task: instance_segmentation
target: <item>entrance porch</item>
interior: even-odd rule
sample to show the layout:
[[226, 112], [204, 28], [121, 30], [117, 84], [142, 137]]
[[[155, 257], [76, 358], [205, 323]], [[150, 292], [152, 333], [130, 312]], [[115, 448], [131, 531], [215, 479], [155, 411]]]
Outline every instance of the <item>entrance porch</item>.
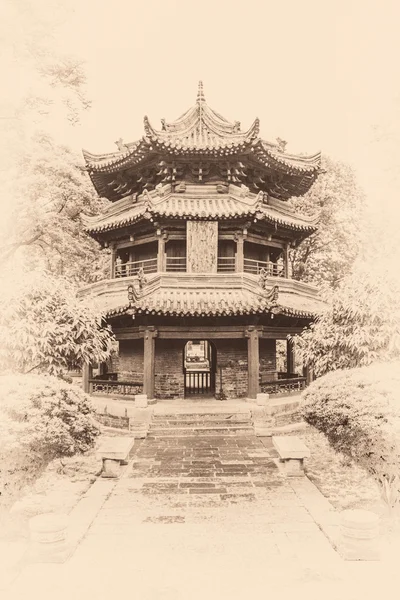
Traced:
[[[247, 399], [255, 401], [259, 392], [280, 395], [287, 395], [301, 391], [306, 386], [306, 374], [300, 375], [295, 373], [294, 355], [293, 348], [287, 337], [295, 332], [293, 328], [247, 325], [217, 327], [203, 326], [166, 326], [115, 327], [114, 332], [119, 343], [119, 352], [107, 366], [103, 365], [95, 377], [89, 365], [84, 371], [83, 384], [86, 391], [95, 395], [121, 396], [129, 400], [138, 394], [146, 394], [149, 401], [163, 400], [212, 398]], [[286, 340], [286, 369], [283, 373], [277, 369], [277, 340]]]

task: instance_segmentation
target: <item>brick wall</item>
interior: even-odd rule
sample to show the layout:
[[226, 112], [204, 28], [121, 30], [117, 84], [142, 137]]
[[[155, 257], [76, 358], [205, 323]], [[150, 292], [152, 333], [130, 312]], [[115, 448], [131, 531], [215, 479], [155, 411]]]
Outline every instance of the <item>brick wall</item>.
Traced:
[[118, 372], [118, 377], [120, 380], [131, 381], [135, 381], [143, 382], [143, 339], [134, 339], [132, 340], [120, 340], [119, 345]]
[[156, 338], [155, 343], [155, 396], [160, 399], [183, 398], [184, 394], [183, 355], [183, 349], [186, 343], [184, 340], [169, 340]]
[[277, 379], [276, 356], [276, 340], [270, 339], [262, 339], [262, 337], [259, 341], [259, 354], [260, 370], [260, 374], [268, 374], [271, 379]]
[[247, 396], [248, 384], [248, 374], [247, 370], [248, 366], [247, 357], [247, 339], [224, 340], [215, 340], [217, 352], [217, 379], [216, 384], [217, 392], [219, 389], [219, 372], [218, 367], [222, 366], [222, 380], [223, 390], [228, 398], [239, 398]]

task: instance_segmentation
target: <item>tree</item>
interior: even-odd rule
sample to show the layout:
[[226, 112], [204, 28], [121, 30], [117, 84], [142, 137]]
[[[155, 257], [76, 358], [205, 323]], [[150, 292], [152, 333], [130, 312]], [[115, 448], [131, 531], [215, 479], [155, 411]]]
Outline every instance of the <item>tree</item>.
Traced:
[[16, 252], [26, 268], [31, 269], [41, 264], [48, 271], [77, 282], [90, 282], [103, 277], [108, 259], [108, 251], [101, 251], [98, 243], [88, 237], [83, 231], [82, 214], [95, 214], [103, 210], [106, 202], [98, 198], [87, 174], [75, 155], [67, 147], [55, 143], [51, 137], [43, 133], [37, 133], [31, 138], [29, 147], [21, 154], [8, 174], [8, 178], [3, 188], [3, 193], [12, 200], [7, 214], [9, 220], [3, 220], [3, 226], [8, 230], [3, 232], [3, 242], [0, 246], [0, 258], [2, 262], [10, 260]]
[[296, 211], [308, 215], [318, 215], [318, 231], [308, 238], [297, 248], [291, 251], [291, 258], [293, 278], [316, 284], [331, 287], [336, 287], [342, 278], [348, 274], [359, 252], [362, 227], [364, 204], [364, 195], [356, 182], [354, 173], [348, 165], [323, 156], [322, 165], [323, 172], [309, 192], [302, 197], [291, 199], [291, 204]]
[[63, 278], [56, 278], [42, 272], [34, 272], [14, 281], [14, 285], [3, 286], [0, 297], [0, 334], [2, 341], [0, 352], [1, 369], [23, 373], [34, 372], [61, 375], [68, 369], [80, 369], [85, 362], [102, 362], [107, 359], [113, 347], [113, 337], [110, 331], [102, 322], [99, 309], [77, 298], [75, 288]]
[[392, 360], [400, 358], [400, 283], [396, 272], [384, 268], [383, 262], [360, 261], [356, 263], [351, 274], [347, 276], [327, 299], [327, 307], [324, 313], [299, 336], [296, 336], [296, 347], [300, 352], [303, 362], [312, 365], [316, 376], [320, 376], [330, 371], [368, 365], [378, 360]]

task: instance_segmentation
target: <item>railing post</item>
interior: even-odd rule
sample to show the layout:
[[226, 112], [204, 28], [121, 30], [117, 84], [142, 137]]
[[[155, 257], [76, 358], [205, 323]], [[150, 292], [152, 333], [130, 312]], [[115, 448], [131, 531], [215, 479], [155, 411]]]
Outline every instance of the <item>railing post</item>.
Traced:
[[290, 246], [288, 242], [285, 246], [284, 251], [284, 274], [285, 278], [289, 278], [290, 277], [289, 270], [290, 266], [289, 259], [289, 250]]
[[291, 374], [295, 372], [295, 352], [294, 345], [292, 340], [287, 339], [287, 375], [288, 379], [291, 375]]

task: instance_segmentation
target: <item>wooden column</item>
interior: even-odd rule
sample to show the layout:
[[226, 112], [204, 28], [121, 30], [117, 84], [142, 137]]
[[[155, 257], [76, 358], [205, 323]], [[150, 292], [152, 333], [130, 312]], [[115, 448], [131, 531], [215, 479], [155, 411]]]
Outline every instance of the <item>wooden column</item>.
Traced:
[[146, 327], [144, 334], [144, 370], [143, 393], [147, 395], [148, 400], [152, 400], [154, 398], [155, 384], [155, 339], [157, 336], [157, 330], [153, 327]]
[[110, 278], [115, 278], [115, 265], [116, 253], [116, 249], [114, 245], [110, 245], [111, 254], [110, 271]]
[[91, 365], [88, 363], [84, 363], [82, 367], [82, 387], [84, 392], [89, 393], [90, 391], [90, 385], [89, 381], [92, 377], [93, 373], [93, 369]]
[[167, 237], [167, 235], [162, 233], [163, 232], [157, 232], [158, 239], [158, 243], [157, 266], [157, 271], [160, 272], [164, 272], [166, 269], [166, 255], [165, 248]]
[[314, 380], [313, 371], [312, 367], [308, 364], [303, 367], [303, 375], [306, 379], [306, 385], [308, 386]]
[[236, 272], [241, 272], [241, 274], [244, 270], [244, 238], [243, 234], [238, 234], [235, 236], [236, 244]]
[[285, 278], [289, 278], [289, 249], [290, 245], [288, 244], [286, 244], [284, 250], [284, 264]]
[[246, 332], [246, 336], [248, 340], [248, 398], [255, 399], [259, 391], [259, 332], [253, 327], [249, 327]]
[[292, 341], [288, 339], [287, 342], [287, 375], [290, 376], [290, 375], [295, 373], [295, 351], [294, 346]]

